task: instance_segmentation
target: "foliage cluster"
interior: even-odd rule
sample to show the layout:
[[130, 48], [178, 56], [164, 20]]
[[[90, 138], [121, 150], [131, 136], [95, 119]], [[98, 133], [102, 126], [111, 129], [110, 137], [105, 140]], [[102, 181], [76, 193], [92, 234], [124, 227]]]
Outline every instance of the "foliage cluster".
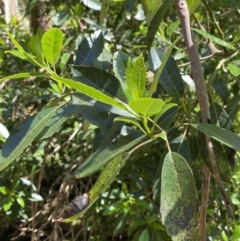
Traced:
[[[191, 71], [173, 1], [155, 1], [145, 0], [142, 4], [135, 1], [89, 1], [81, 2], [50, 1], [52, 19], [54, 27], [45, 32], [40, 29], [34, 34], [24, 31], [24, 24], [13, 19], [10, 25], [1, 24], [4, 33], [0, 40], [1, 52], [0, 122], [13, 130], [8, 138], [1, 137], [0, 170], [1, 217], [5, 220], [0, 227], [1, 237], [12, 238], [18, 235], [19, 240], [54, 240], [54, 236], [61, 240], [106, 240], [112, 236], [132, 240], [197, 240], [199, 207], [201, 198], [202, 170], [204, 163], [212, 170], [205, 145], [203, 133], [213, 139], [220, 176], [224, 183], [234, 207], [234, 221], [226, 219], [227, 211], [214, 179], [212, 177], [207, 218], [207, 234], [209, 240], [238, 240], [240, 236], [239, 224], [240, 212], [239, 207], [240, 199], [238, 189], [240, 177], [238, 155], [234, 152], [240, 150], [239, 123], [239, 35], [238, 31], [239, 13], [236, 9], [235, 1], [228, 1], [230, 9], [220, 0], [217, 7], [213, 1], [187, 1], [192, 18], [193, 29], [202, 59], [202, 66], [208, 90], [211, 118], [208, 125], [201, 122]], [[73, 204], [67, 205], [72, 199], [85, 193], [89, 193], [89, 199], [83, 210], [72, 210]], [[52, 218], [71, 224], [61, 224], [58, 231], [56, 222], [52, 224]], [[222, 50], [212, 52], [208, 41]], [[30, 3], [25, 14], [29, 14], [31, 7]]]

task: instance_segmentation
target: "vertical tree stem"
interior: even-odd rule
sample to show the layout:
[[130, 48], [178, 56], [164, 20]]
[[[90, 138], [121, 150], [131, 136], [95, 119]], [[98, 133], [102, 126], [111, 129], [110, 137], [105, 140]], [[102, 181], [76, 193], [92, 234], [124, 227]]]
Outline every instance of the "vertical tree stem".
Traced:
[[[190, 18], [187, 4], [185, 0], [175, 0], [175, 5], [177, 10], [178, 16], [180, 20], [185, 41], [190, 61], [193, 78], [195, 82], [196, 87], [196, 91], [198, 102], [200, 107], [202, 122], [207, 123], [210, 118], [209, 107], [208, 95], [207, 94], [206, 85], [204, 81], [204, 77], [200, 61], [198, 50], [194, 40], [193, 35], [190, 28]], [[199, 241], [206, 241], [206, 236], [205, 231], [207, 203], [210, 181], [210, 172], [207, 166], [204, 165], [203, 172], [202, 198], [201, 203], [201, 208], [199, 230]], [[208, 151], [210, 160], [212, 167], [215, 179], [217, 183], [224, 200], [228, 214], [231, 218], [233, 216], [230, 204], [229, 198], [224, 188], [223, 184], [219, 175], [218, 168], [216, 163], [216, 159], [212, 143], [209, 137], [205, 136]]]

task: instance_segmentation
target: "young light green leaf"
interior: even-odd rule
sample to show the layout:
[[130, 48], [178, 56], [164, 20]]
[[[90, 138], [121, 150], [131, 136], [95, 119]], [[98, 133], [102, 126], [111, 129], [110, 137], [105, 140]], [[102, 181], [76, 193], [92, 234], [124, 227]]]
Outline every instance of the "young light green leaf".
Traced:
[[54, 80], [62, 83], [69, 87], [70, 87], [88, 96], [101, 102], [105, 103], [109, 105], [115, 106], [121, 109], [126, 110], [127, 110], [127, 108], [124, 104], [124, 103], [119, 100], [113, 98], [103, 93], [103, 92], [80, 82], [74, 81], [74, 80], [61, 77], [55, 74], [54, 74], [50, 77]]
[[61, 31], [57, 28], [53, 28], [44, 33], [44, 34], [41, 41], [42, 49], [44, 56], [49, 63], [54, 66], [57, 63], [60, 56], [63, 42], [63, 35]]
[[230, 131], [214, 125], [202, 123], [198, 124], [193, 124], [191, 125], [199, 131], [212, 138], [233, 149], [237, 151], [240, 151], [240, 136]]
[[139, 98], [141, 99], [136, 99], [129, 101], [129, 105], [132, 109], [135, 112], [140, 115], [147, 117], [153, 116], [154, 115], [161, 111], [162, 107], [164, 106], [164, 102], [163, 101], [159, 99], [149, 98]]
[[5, 168], [15, 160], [32, 142], [36, 137], [43, 129], [52, 116], [60, 106], [53, 106], [55, 107], [48, 108], [40, 112], [31, 118], [31, 121], [27, 121], [27, 122], [20, 125], [16, 128], [14, 130], [3, 146], [0, 155], [0, 170], [3, 170]]
[[126, 76], [126, 83], [131, 94], [134, 99], [138, 99], [145, 96], [144, 95], [146, 94], [145, 84], [146, 86], [146, 69], [143, 56], [142, 57], [142, 53], [140, 56], [136, 58], [135, 62], [130, 59], [129, 60], [127, 65]]
[[44, 73], [34, 72], [28, 72], [26, 73], [21, 73], [8, 76], [4, 76], [6, 77], [0, 79], [0, 82], [7, 80], [16, 79], [22, 78], [37, 77], [49, 77], [49, 75]]
[[237, 49], [234, 46], [227, 42], [210, 34], [202, 30], [194, 28], [191, 29], [193, 30], [201, 35], [206, 38], [209, 39], [215, 43], [230, 49], [235, 50]]
[[238, 77], [240, 74], [240, 67], [231, 62], [231, 63], [228, 64], [228, 69], [232, 75], [235, 75], [233, 76]]
[[173, 152], [174, 153], [168, 153], [165, 158], [162, 169], [161, 182], [161, 202], [160, 210], [163, 224], [172, 240], [176, 241], [197, 240], [198, 228], [198, 219], [197, 215], [198, 209], [197, 205], [198, 203], [198, 197], [194, 179], [192, 171], [188, 164], [182, 156], [178, 154]]

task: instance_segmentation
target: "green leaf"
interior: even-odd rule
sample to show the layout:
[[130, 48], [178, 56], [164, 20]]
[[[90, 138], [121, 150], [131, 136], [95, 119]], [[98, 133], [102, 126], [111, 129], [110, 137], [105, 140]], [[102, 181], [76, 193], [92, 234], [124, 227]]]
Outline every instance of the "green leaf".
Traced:
[[200, 0], [187, 0], [188, 7], [189, 11], [190, 14], [194, 13], [198, 6], [199, 6], [200, 2]]
[[34, 34], [31, 38], [30, 43], [31, 49], [34, 54], [37, 58], [40, 63], [44, 65], [45, 65], [44, 61], [44, 57], [43, 55], [41, 41], [43, 34], [42, 30], [40, 29], [39, 28], [35, 37]]
[[100, 24], [103, 25], [104, 23], [104, 21], [107, 16], [110, 2], [110, 0], [102, 0], [102, 5], [100, 13]]
[[196, 191], [195, 181], [191, 170], [188, 164], [183, 157], [176, 153], [168, 153], [165, 158], [162, 169], [161, 184], [161, 202], [160, 210], [163, 224], [172, 240], [175, 241], [197, 240], [198, 228], [198, 218], [197, 216], [198, 208], [197, 206], [198, 202], [197, 189]]
[[[157, 113], [154, 117], [153, 122], [154, 120], [154, 124], [156, 124], [161, 117], [165, 114], [166, 114], [167, 111], [172, 108], [176, 108], [177, 106], [176, 104], [168, 103], [169, 104], [165, 104], [162, 108], [161, 111]], [[165, 120], [162, 120], [162, 122], [160, 122], [160, 127], [161, 125], [161, 123]], [[165, 126], [164, 130], [166, 128]], [[168, 123], [169, 125], [169, 120]], [[164, 119], [166, 119], [165, 117]]]
[[101, 4], [99, 0], [83, 0], [83, 4], [91, 9], [96, 10], [100, 11], [99, 10], [101, 9]]
[[74, 78], [74, 80], [77, 80], [85, 84], [101, 91], [111, 96], [119, 99], [124, 102], [126, 102], [126, 99], [120, 84], [117, 78], [112, 74], [107, 72], [107, 71], [97, 68], [93, 67], [77, 66], [72, 66], [71, 68]]
[[103, 49], [102, 53], [94, 60], [93, 65], [95, 67], [100, 69], [107, 70], [111, 67], [112, 63], [111, 64], [112, 56], [112, 55], [110, 51], [106, 49]]
[[56, 28], [53, 28], [44, 33], [44, 34], [41, 40], [42, 49], [44, 56], [49, 63], [53, 66], [58, 62], [61, 53], [63, 41], [63, 36], [62, 31]]
[[126, 76], [126, 83], [131, 94], [131, 95], [134, 99], [138, 99], [142, 97], [144, 97], [144, 95], [146, 91], [145, 87], [146, 83], [146, 69], [143, 56], [142, 57], [142, 53], [140, 56], [136, 58], [135, 62], [133, 62], [130, 58], [127, 65]]
[[147, 46], [149, 50], [153, 42], [155, 36], [159, 28], [161, 23], [164, 18], [166, 13], [169, 8], [173, 3], [173, 0], [164, 1], [164, 3], [162, 0], [160, 1], [151, 1], [156, 3], [159, 2], [158, 5], [160, 6], [156, 7], [158, 8], [154, 7], [154, 15], [153, 19], [151, 15], [150, 19], [147, 14], [147, 18], [149, 18], [150, 22], [148, 29], [147, 36]]
[[206, 38], [209, 39], [215, 43], [230, 49], [232, 50], [236, 50], [236, 48], [232, 45], [225, 41], [210, 34], [202, 30], [194, 28], [191, 29], [193, 30], [201, 35]]
[[28, 121], [16, 127], [11, 134], [3, 146], [0, 155], [0, 170], [2, 170], [12, 163], [32, 142], [40, 132], [41, 132], [48, 122], [53, 115], [60, 106], [56, 106], [44, 110], [40, 112], [34, 116], [29, 118], [32, 121]]
[[118, 116], [120, 117], [116, 117], [114, 121], [121, 121], [132, 124], [136, 126], [145, 133], [144, 129], [142, 128], [139, 122], [135, 119], [128, 117]]
[[55, 74], [54, 74], [50, 77], [54, 80], [64, 84], [67, 86], [72, 88], [80, 92], [80, 93], [84, 93], [84, 94], [101, 102], [105, 103], [109, 105], [115, 106], [121, 109], [126, 110], [127, 108], [125, 104], [119, 100], [117, 100], [105, 94], [101, 91], [89, 86], [79, 82], [75, 81], [74, 80], [61, 77]]
[[56, 13], [54, 20], [54, 25], [59, 27], [63, 25], [65, 22], [66, 24], [66, 22], [69, 17], [71, 12], [70, 11], [70, 6], [68, 7], [69, 6], [65, 6], [65, 8], [60, 11]]
[[231, 120], [226, 112], [223, 107], [218, 104], [214, 102], [210, 105], [209, 109], [211, 118], [211, 122], [215, 125], [217, 125], [228, 130], [233, 131], [232, 121]]
[[236, 77], [238, 77], [240, 74], [240, 67], [236, 65], [233, 63], [229, 63], [228, 66], [229, 67], [227, 67], [231, 74], [235, 76]]
[[8, 197], [4, 199], [3, 205], [3, 209], [6, 213], [9, 209], [10, 211], [10, 209], [12, 205], [13, 204], [12, 199], [11, 197]]
[[[84, 37], [78, 46], [77, 52], [76, 54], [76, 58], [74, 62], [74, 65], [79, 65], [90, 66], [98, 56], [102, 53], [104, 46], [104, 40], [102, 32], [99, 30], [93, 33], [91, 37], [91, 38], [88, 39]], [[91, 47], [90, 48], [90, 43], [92, 43]]]
[[154, 16], [159, 9], [162, 5], [163, 4], [163, 0], [145, 0], [144, 3], [144, 8], [146, 16], [147, 21], [148, 25], [152, 20]]
[[38, 77], [49, 77], [49, 75], [44, 73], [34, 72], [28, 72], [26, 73], [21, 73], [8, 76], [4, 76], [6, 77], [0, 79], [0, 82], [7, 80], [16, 79], [23, 78]]
[[145, 241], [149, 240], [149, 232], [148, 228], [145, 228], [142, 232], [139, 238], [139, 241]]
[[122, 154], [116, 157], [104, 167], [97, 180], [94, 185], [89, 192], [90, 197], [89, 198], [89, 203], [87, 207], [78, 213], [62, 221], [66, 222], [70, 222], [76, 219], [80, 216], [84, 214], [92, 205], [97, 199], [98, 201], [99, 196], [107, 190], [116, 177], [128, 158], [129, 158], [129, 153], [122, 153]]
[[113, 234], [114, 236], [118, 234], [122, 231], [126, 224], [129, 218], [129, 214], [127, 213], [120, 213], [116, 219], [114, 223], [114, 227]]
[[[175, 60], [170, 56], [169, 52], [166, 53], [166, 52], [156, 47], [152, 48], [151, 49], [149, 55], [149, 60], [150, 70], [154, 73], [156, 74], [154, 78], [154, 80], [158, 77], [158, 81], [166, 92], [171, 96], [178, 98], [182, 97], [183, 96], [184, 90], [184, 83], [182, 79], [181, 75]], [[161, 68], [163, 70], [162, 71], [160, 75], [158, 73]], [[165, 67], [164, 65], [165, 62]]]
[[25, 207], [25, 202], [23, 198], [19, 196], [18, 195], [17, 199], [16, 199], [20, 206], [23, 208]]
[[113, 68], [115, 75], [119, 80], [124, 93], [128, 100], [134, 99], [133, 98], [131, 94], [129, 89], [128, 88], [126, 81], [126, 73], [127, 65], [129, 57], [127, 54], [121, 51], [117, 51], [119, 52], [115, 52], [113, 58]]
[[118, 156], [127, 151], [135, 146], [146, 138], [146, 136], [139, 133], [139, 132], [135, 132], [125, 136], [120, 136], [118, 140], [115, 141], [117, 142], [111, 143], [106, 143], [104, 144], [97, 150], [88, 157], [81, 166], [76, 169], [71, 175], [73, 176], [77, 176], [82, 178], [91, 174], [97, 171], [113, 159]]
[[191, 125], [199, 131], [212, 138], [233, 149], [237, 151], [240, 151], [240, 137], [236, 134], [230, 131], [214, 125], [202, 123], [198, 124], [193, 124]]
[[60, 65], [60, 69], [62, 73], [64, 72], [67, 66], [69, 60], [71, 56], [71, 53], [64, 53], [61, 58]]
[[164, 105], [164, 103], [163, 101], [159, 99], [149, 98], [143, 98], [139, 99], [136, 99], [129, 101], [129, 105], [132, 109], [134, 111], [138, 114], [144, 116], [144, 117], [148, 117], [152, 116], [156, 114], [161, 110]]
[[[46, 139], [53, 136], [56, 132], [59, 132], [61, 127], [65, 121], [69, 119], [72, 115], [76, 113], [76, 111], [75, 106], [71, 105], [70, 105], [58, 109], [52, 116], [47, 123], [44, 128], [38, 135], [34, 141], [38, 141], [44, 139]], [[39, 113], [42, 111], [38, 112]]]

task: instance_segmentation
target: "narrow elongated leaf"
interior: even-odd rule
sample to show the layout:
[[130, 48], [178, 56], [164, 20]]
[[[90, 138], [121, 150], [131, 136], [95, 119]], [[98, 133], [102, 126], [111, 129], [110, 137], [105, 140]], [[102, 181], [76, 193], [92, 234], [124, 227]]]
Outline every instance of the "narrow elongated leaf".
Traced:
[[41, 40], [42, 49], [44, 56], [49, 63], [54, 66], [57, 63], [60, 56], [63, 42], [63, 35], [61, 31], [57, 28], [53, 28], [44, 33], [44, 34]]
[[214, 125], [218, 125], [223, 128], [224, 128], [233, 132], [233, 128], [231, 120], [226, 112], [223, 107], [218, 104], [214, 102], [210, 105], [209, 109], [210, 111], [211, 121]]
[[134, 99], [138, 99], [142, 97], [144, 97], [144, 93], [146, 92], [145, 88], [146, 82], [146, 68], [144, 62], [144, 60], [142, 54], [135, 60], [137, 61], [133, 62], [130, 58], [127, 65], [126, 76], [126, 83], [131, 94]]
[[70, 117], [76, 113], [76, 110], [74, 105], [70, 105], [58, 109], [52, 116], [49, 120], [44, 128], [38, 135], [35, 139], [34, 141], [36, 141], [48, 138], [54, 135], [55, 133], [59, 131], [64, 122], [70, 118], [68, 117]]
[[50, 119], [60, 106], [56, 106], [44, 110], [32, 117], [26, 122], [16, 127], [11, 134], [3, 146], [0, 155], [0, 170], [3, 170], [5, 168], [15, 160], [32, 142], [36, 137], [44, 128]]
[[76, 106], [76, 110], [81, 114], [83, 118], [87, 120], [94, 125], [98, 126], [103, 134], [107, 133], [106, 132], [107, 121], [105, 120], [107, 119], [109, 114], [107, 110], [102, 109], [101, 107], [94, 103], [92, 103], [92, 99], [80, 93], [76, 93], [73, 97], [73, 102]]
[[[147, 34], [147, 46], [149, 50], [153, 42], [155, 36], [162, 21], [166, 13], [169, 8], [173, 3], [173, 0], [163, 1], [161, 0], [161, 3], [157, 9], [155, 6], [154, 11], [154, 17], [150, 19], [150, 22]], [[154, 2], [158, 2], [156, 1], [151, 1]]]
[[132, 109], [133, 110], [140, 115], [147, 117], [153, 116], [154, 115], [158, 113], [162, 108], [164, 104], [164, 102], [163, 101], [159, 99], [149, 98], [143, 98], [139, 99], [130, 100], [129, 105]]
[[100, 10], [101, 8], [101, 4], [99, 0], [83, 0], [83, 4], [91, 9], [96, 10]]
[[110, 0], [102, 0], [102, 5], [100, 13], [100, 24], [103, 25], [105, 18], [107, 18], [108, 11], [110, 2]]
[[237, 151], [240, 151], [240, 136], [230, 131], [214, 125], [202, 123], [198, 124], [193, 124], [191, 125], [199, 131], [212, 138], [233, 149]]
[[[89, 194], [84, 194], [85, 198], [85, 203], [81, 202], [83, 205], [77, 210], [75, 209], [71, 216], [64, 217], [63, 214], [67, 212], [64, 212], [70, 209], [67, 206], [63, 212], [57, 217], [57, 221], [55, 218], [53, 221], [70, 222], [76, 219], [85, 213], [99, 197], [99, 196], [107, 190], [116, 177], [128, 158], [129, 158], [129, 153], [123, 153], [115, 158], [105, 166], [94, 185], [89, 192]], [[72, 201], [74, 202], [78, 202], [77, 198]]]
[[235, 50], [237, 49], [234, 46], [227, 42], [210, 34], [202, 30], [194, 28], [192, 28], [193, 30], [201, 35], [206, 38], [209, 39], [215, 43], [230, 49]]
[[128, 88], [126, 81], [126, 73], [127, 65], [129, 57], [126, 53], [119, 51], [114, 53], [113, 62], [113, 69], [116, 76], [119, 80], [122, 87], [124, 93], [128, 100], [130, 100], [133, 98], [131, 94], [129, 89]]
[[74, 65], [81, 65], [88, 66], [92, 65], [93, 61], [100, 55], [103, 50], [104, 46], [104, 41], [102, 32], [99, 30], [93, 34], [93, 35], [91, 39], [89, 37], [89, 40], [84, 37], [78, 46], [77, 52], [76, 54], [76, 58], [74, 62]]
[[88, 157], [81, 166], [76, 169], [72, 174], [72, 176], [84, 177], [89, 175], [97, 171], [105, 165], [116, 157], [123, 153], [127, 151], [141, 142], [147, 137], [138, 132], [136, 132], [125, 136], [121, 136], [116, 142], [103, 144], [103, 145]]
[[165, 158], [162, 169], [161, 184], [161, 205], [160, 210], [163, 224], [173, 241], [188, 241], [197, 240], [198, 228], [198, 219], [197, 214], [198, 210], [197, 203], [198, 205], [197, 189], [196, 191], [195, 181], [191, 170], [188, 164], [183, 157], [178, 154], [173, 152], [174, 153], [168, 153]]
[[[170, 56], [169, 57], [158, 80], [161, 85], [166, 92], [171, 96], [178, 98], [179, 98], [183, 95], [184, 91], [184, 83], [181, 76], [180, 72], [178, 68], [175, 60]], [[150, 68], [153, 73], [157, 73], [159, 67], [163, 64], [162, 61], [167, 53], [164, 51], [156, 47], [150, 49], [149, 60]]]
[[194, 13], [194, 12], [199, 5], [200, 4], [200, 0], [187, 0], [188, 8], [189, 8], [189, 12], [190, 14]]
[[94, 88], [100, 90], [105, 93], [113, 97], [120, 99], [120, 100], [125, 102], [126, 100], [125, 96], [122, 89], [118, 79], [113, 75], [104, 70], [97, 68], [93, 67], [77, 66], [72, 66], [71, 69], [75, 80], [77, 80]]
[[156, 13], [162, 5], [163, 4], [163, 0], [145, 0], [144, 3], [144, 8], [146, 16], [146, 17], [148, 24], [150, 23]]
[[44, 73], [34, 72], [28, 72], [26, 73], [21, 73], [8, 76], [4, 76], [6, 77], [0, 79], [0, 82], [7, 80], [16, 79], [22, 78], [37, 77], [49, 77], [49, 75]]
[[126, 110], [127, 110], [127, 108], [124, 104], [124, 103], [119, 100], [117, 100], [92, 87], [89, 87], [88, 85], [75, 81], [74, 80], [61, 77], [55, 74], [54, 74], [50, 76], [52, 79], [64, 84], [67, 86], [72, 88], [88, 96], [101, 102], [105, 103], [109, 105], [115, 106], [121, 109]]

